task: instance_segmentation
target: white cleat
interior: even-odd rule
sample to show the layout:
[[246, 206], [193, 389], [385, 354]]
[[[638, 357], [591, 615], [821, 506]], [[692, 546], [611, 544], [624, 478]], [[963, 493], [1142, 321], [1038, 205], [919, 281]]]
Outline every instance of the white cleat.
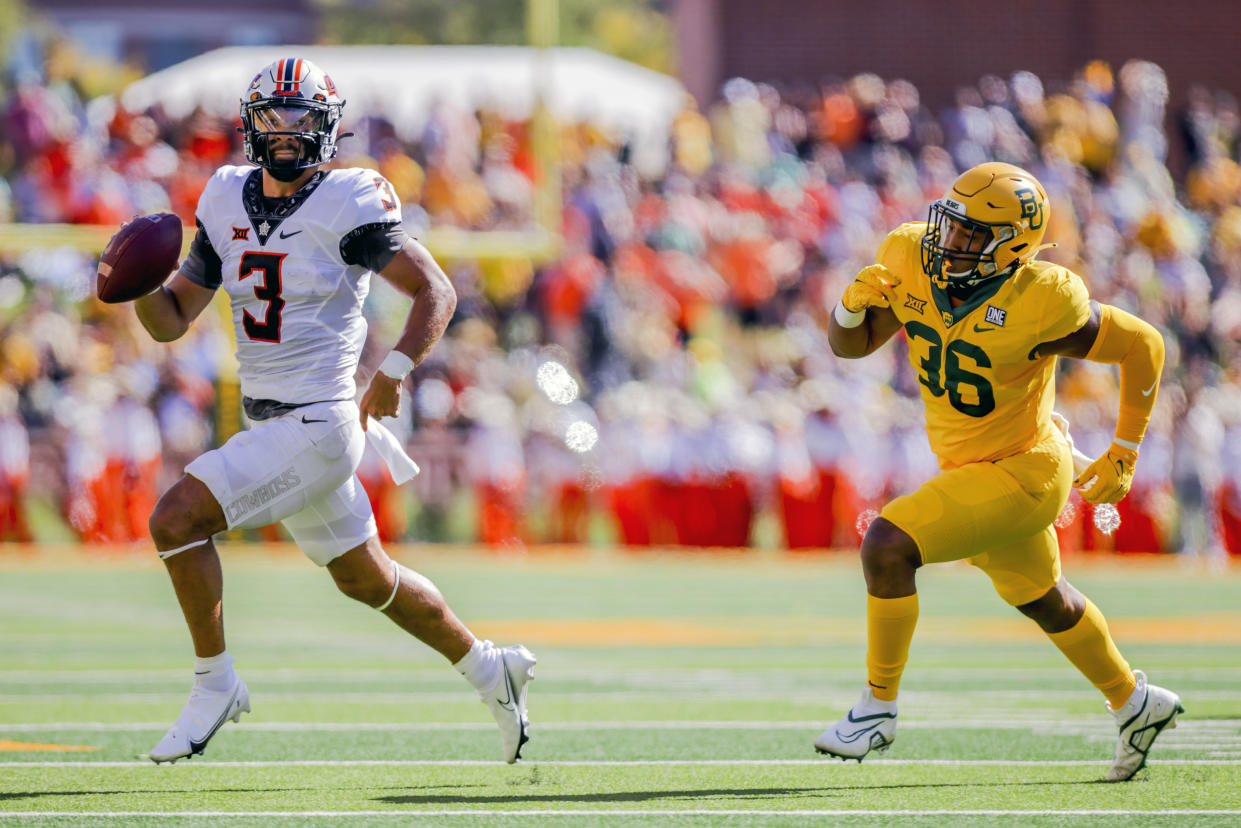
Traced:
[[1131, 696], [1120, 709], [1114, 710], [1107, 704], [1120, 729], [1114, 761], [1107, 774], [1106, 782], [1126, 782], [1145, 766], [1147, 755], [1156, 737], [1165, 729], [1176, 728], [1176, 716], [1185, 710], [1178, 696], [1170, 690], [1148, 684], [1143, 671], [1134, 670], [1137, 685]]
[[883, 752], [894, 742], [897, 719], [896, 701], [888, 702], [875, 699], [870, 688], [866, 687], [858, 703], [840, 720], [821, 734], [814, 743], [815, 749], [820, 753], [837, 757], [843, 760], [855, 759], [859, 762], [871, 751]]
[[174, 763], [178, 759], [202, 753], [211, 738], [228, 719], [238, 723], [243, 712], [251, 712], [248, 689], [239, 676], [233, 687], [228, 692], [214, 692], [195, 685], [191, 691], [189, 698], [173, 725], [149, 754], [149, 758], [157, 764], [164, 762]]
[[501, 732], [504, 761], [511, 764], [519, 760], [522, 746], [528, 741], [529, 720], [526, 709], [527, 683], [533, 679], [533, 669], [536, 663], [536, 657], [524, 646], [517, 645], [498, 649], [503, 668], [499, 682], [492, 690], [480, 693], [483, 703], [487, 705], [498, 724]]

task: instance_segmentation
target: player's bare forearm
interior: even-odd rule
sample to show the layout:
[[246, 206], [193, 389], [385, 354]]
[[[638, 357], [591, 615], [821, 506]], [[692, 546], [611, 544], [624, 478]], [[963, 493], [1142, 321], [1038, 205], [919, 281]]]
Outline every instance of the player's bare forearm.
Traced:
[[[410, 238], [380, 274], [413, 300], [403, 331], [393, 349], [409, 358], [414, 366], [421, 362], [440, 338], [451, 319], [456, 307], [456, 295], [450, 281], [425, 248]], [[399, 391], [402, 380], [376, 371], [360, 403], [362, 428], [367, 429], [367, 417], [396, 416], [399, 411]], [[405, 365], [401, 375], [410, 368]]]
[[415, 366], [424, 359], [444, 333], [457, 307], [457, 293], [442, 271], [436, 276], [432, 276], [413, 298], [413, 304], [405, 321], [405, 330], [401, 330], [401, 338], [397, 340], [396, 349], [410, 358]]
[[422, 361], [442, 335], [451, 319], [456, 307], [456, 293], [447, 276], [424, 247], [411, 239], [384, 270], [382, 275], [414, 299], [402, 333], [394, 348], [410, 358], [416, 365]]
[[885, 343], [900, 327], [899, 321], [889, 308], [872, 308], [867, 309], [866, 317], [857, 327], [847, 328], [841, 325], [834, 316], [829, 317], [827, 334], [830, 347], [836, 356], [851, 359], [867, 356]]
[[159, 342], [168, 342], [178, 339], [186, 333], [193, 321], [209, 303], [215, 292], [192, 283], [178, 272], [169, 283], [146, 295], [134, 300], [135, 311], [140, 322], [152, 337]]
[[138, 319], [155, 341], [162, 342], [172, 341], [183, 335], [189, 327], [181, 319], [180, 311], [175, 297], [162, 286], [152, 293], [134, 300], [134, 306]]
[[411, 358], [416, 366], [422, 361], [441, 337], [453, 315], [456, 305], [456, 296], [451, 286], [445, 280], [446, 290], [438, 287], [431, 289], [424, 288], [415, 298], [401, 336], [394, 347]]

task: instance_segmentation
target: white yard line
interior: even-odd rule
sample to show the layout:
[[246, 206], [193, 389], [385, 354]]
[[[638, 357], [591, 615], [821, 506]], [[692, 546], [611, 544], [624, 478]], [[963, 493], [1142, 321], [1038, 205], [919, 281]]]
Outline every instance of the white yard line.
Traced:
[[[825, 691], [762, 690], [721, 686], [717, 682], [716, 689], [708, 692], [694, 688], [677, 689], [661, 688], [649, 690], [637, 689], [609, 692], [539, 692], [538, 699], [549, 702], [594, 703], [673, 702], [769, 702], [839, 706], [847, 693], [851, 700], [855, 694], [852, 688], [830, 688]], [[435, 704], [472, 701], [467, 685], [460, 690], [420, 692], [343, 692], [330, 689], [307, 691], [274, 690], [263, 694], [263, 701], [275, 703], [308, 702], [330, 702], [334, 705], [349, 704]], [[1014, 706], [1027, 699], [1042, 702], [1053, 699], [1071, 701], [1090, 697], [1089, 692], [1078, 689], [1030, 691], [921, 691], [909, 693], [909, 705], [960, 710], [984, 703], [993, 707], [998, 699]], [[179, 689], [175, 695], [168, 692], [132, 693], [64, 692], [50, 693], [0, 694], [0, 705], [44, 706], [54, 704], [161, 704], [178, 702], [185, 697]], [[1241, 702], [1241, 692], [1220, 690], [1192, 693], [1193, 701]]]
[[[604, 721], [534, 722], [534, 729], [541, 731], [678, 730], [800, 730], [822, 728], [823, 720], [646, 720]], [[488, 722], [312, 722], [300, 721], [278, 722], [252, 722], [244, 720], [238, 725], [230, 726], [230, 730], [270, 731], [274, 732], [445, 731], [494, 730], [495, 724]], [[1062, 730], [1080, 734], [1097, 732], [1115, 735], [1115, 727], [1109, 719], [1096, 722], [1085, 717], [1081, 719], [1063, 720], [1006, 718], [993, 721], [984, 719], [925, 721], [900, 721], [901, 729], [952, 730]], [[0, 733], [63, 732], [142, 732], [166, 730], [169, 724], [166, 720], [141, 722], [64, 722], [0, 724]], [[1236, 737], [1241, 738], [1241, 720], [1179, 720], [1178, 728], [1168, 741], [1193, 734], [1209, 734], [1212, 741], [1235, 735], [1220, 730], [1237, 729]]]
[[[263, 761], [217, 761], [197, 760], [184, 765], [193, 768], [359, 767], [494, 767], [500, 763], [492, 760], [285, 760]], [[613, 760], [589, 760], [525, 761], [522, 766], [599, 767], [688, 766], [803, 766], [832, 764], [831, 759], [814, 759]], [[997, 767], [1101, 767], [1111, 764], [1109, 760], [979, 760], [933, 759], [878, 759], [867, 760], [870, 767], [892, 765], [966, 767], [982, 766]], [[153, 767], [149, 760], [132, 761], [60, 761], [0, 762], [0, 767], [87, 768]], [[1231, 766], [1241, 765], [1241, 760], [1152, 759], [1149, 765]]]
[[[660, 681], [676, 685], [749, 677], [759, 680], [786, 675], [816, 677], [825, 676], [839, 664], [818, 664], [804, 667], [784, 665], [756, 666], [743, 669], [708, 667], [646, 666], [621, 669], [609, 667], [540, 667], [540, 678], [561, 681], [585, 681], [602, 684], [623, 683], [629, 685]], [[370, 667], [303, 668], [299, 667], [245, 668], [246, 678], [299, 681], [309, 679], [349, 681], [372, 680], [408, 681], [414, 676], [420, 680], [444, 678], [445, 682], [459, 681], [437, 662], [423, 664], [412, 662], [406, 666], [388, 668]], [[100, 682], [182, 680], [187, 675], [186, 669], [163, 668], [44, 669], [5, 670], [3, 677], [5, 683], [78, 683], [96, 685]], [[989, 676], [1036, 676], [1045, 680], [1050, 669], [1045, 666], [967, 666], [922, 668], [917, 671], [920, 679], [957, 678], [963, 674], [979, 674]], [[1241, 667], [1220, 665], [1215, 667], [1168, 668], [1160, 671], [1184, 681], [1193, 681], [1241, 677]]]
[[499, 816], [522, 817], [619, 817], [630, 816], [653, 817], [669, 816], [746, 817], [762, 816], [766, 817], [923, 816], [1220, 816], [1241, 815], [1238, 809], [1057, 809], [1034, 810], [982, 809], [886, 810], [851, 809], [789, 809], [785, 810], [763, 809], [570, 809], [494, 810], [481, 809], [415, 809], [336, 811], [43, 811], [0, 813], [0, 819], [27, 819], [57, 817], [130, 818], [146, 816], [196, 818], [240, 817], [304, 819], [308, 817], [335, 818], [364, 817], [474, 817], [489, 819]]

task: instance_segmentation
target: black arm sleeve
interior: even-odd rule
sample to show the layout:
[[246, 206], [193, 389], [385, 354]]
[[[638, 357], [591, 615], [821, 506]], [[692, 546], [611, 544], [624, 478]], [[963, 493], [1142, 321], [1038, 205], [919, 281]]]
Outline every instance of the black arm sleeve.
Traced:
[[408, 237], [401, 224], [393, 223], [371, 223], [360, 226], [348, 232], [340, 241], [340, 252], [343, 260], [346, 264], [362, 266], [376, 273], [381, 272], [402, 248]]
[[222, 285], [222, 266], [221, 259], [212, 246], [200, 220], [197, 224], [198, 229], [187, 256], [180, 269], [190, 281], [202, 287], [214, 290]]

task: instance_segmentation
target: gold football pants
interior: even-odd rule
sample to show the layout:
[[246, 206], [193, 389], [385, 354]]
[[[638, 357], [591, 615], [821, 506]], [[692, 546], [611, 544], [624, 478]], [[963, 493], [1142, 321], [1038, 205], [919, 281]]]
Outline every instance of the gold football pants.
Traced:
[[924, 564], [964, 559], [989, 575], [998, 594], [1011, 605], [1019, 606], [1041, 597], [1058, 582], [1060, 575], [1059, 547], [1052, 524], [1066, 503], [1074, 474], [1069, 446], [1057, 430], [1050, 428], [1043, 440], [1028, 451], [996, 461], [974, 463], [942, 472], [912, 493], [894, 499], [882, 511], [881, 516], [908, 534], [917, 543]]

